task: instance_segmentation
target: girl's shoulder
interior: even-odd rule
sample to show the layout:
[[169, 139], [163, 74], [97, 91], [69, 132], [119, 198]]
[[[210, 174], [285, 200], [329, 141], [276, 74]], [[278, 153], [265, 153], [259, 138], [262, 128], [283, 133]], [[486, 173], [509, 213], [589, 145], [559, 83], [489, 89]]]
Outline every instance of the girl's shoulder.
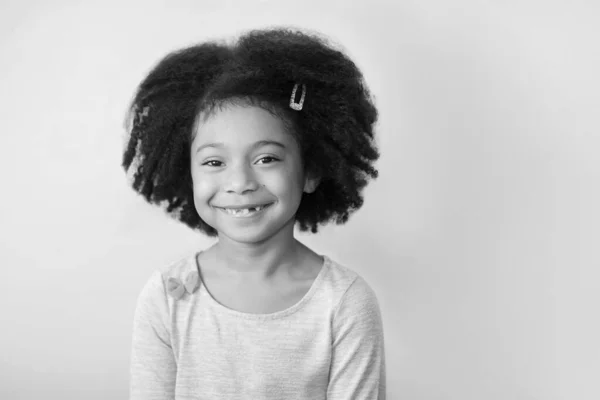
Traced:
[[364, 279], [362, 275], [353, 268], [343, 263], [337, 261], [327, 256], [325, 265], [329, 264], [329, 269], [328, 273], [329, 277], [330, 285], [335, 288], [338, 292], [344, 296], [353, 295], [371, 296], [375, 293], [369, 283]]
[[349, 326], [354, 326], [357, 324], [362, 324], [370, 329], [381, 331], [382, 321], [382, 315], [379, 298], [371, 285], [359, 273], [348, 267], [334, 261], [332, 261], [332, 275], [336, 277], [331, 279], [338, 282], [333, 286], [336, 288], [334, 317], [336, 329], [342, 332]]
[[160, 275], [162, 285], [170, 296], [177, 300], [184, 296], [186, 292], [192, 294], [198, 289], [201, 283], [200, 276], [196, 264], [196, 259], [198, 252], [194, 252], [178, 259], [176, 261], [159, 268], [155, 271], [156, 275]]
[[191, 272], [197, 271], [195, 263], [195, 259], [197, 252], [192, 253], [175, 259], [175, 261], [169, 263], [163, 266], [157, 268], [157, 272], [159, 273], [166, 279], [170, 277], [177, 278], [184, 278]]
[[195, 254], [176, 259], [176, 261], [154, 268], [145, 283], [139, 295], [138, 302], [151, 302], [162, 301], [166, 295], [176, 298], [181, 298], [187, 291], [191, 293], [195, 292], [199, 285], [199, 281], [197, 271], [194, 265], [195, 261]]
[[353, 281], [359, 277], [358, 273], [352, 268], [332, 257], [327, 255], [323, 255], [325, 260], [324, 264], [324, 268], [328, 268], [328, 272], [331, 278], [331, 280], [342, 284], [349, 283]]

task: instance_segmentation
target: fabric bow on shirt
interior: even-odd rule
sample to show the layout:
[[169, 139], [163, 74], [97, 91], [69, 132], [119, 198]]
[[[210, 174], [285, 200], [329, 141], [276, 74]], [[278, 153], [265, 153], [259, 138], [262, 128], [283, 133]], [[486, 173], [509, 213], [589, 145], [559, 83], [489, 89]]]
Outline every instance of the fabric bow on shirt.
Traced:
[[180, 279], [173, 277], [169, 277], [167, 284], [167, 290], [168, 294], [177, 300], [181, 298], [186, 291], [191, 294], [197, 290], [199, 286], [199, 275], [197, 271], [192, 271], [186, 276], [184, 284]]

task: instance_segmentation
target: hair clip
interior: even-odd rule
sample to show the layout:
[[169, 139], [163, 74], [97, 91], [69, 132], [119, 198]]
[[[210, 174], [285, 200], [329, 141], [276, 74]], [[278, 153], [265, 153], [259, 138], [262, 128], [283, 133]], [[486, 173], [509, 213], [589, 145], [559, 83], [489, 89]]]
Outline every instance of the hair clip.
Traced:
[[296, 103], [295, 100], [297, 89], [299, 85], [300, 84], [296, 83], [293, 89], [290, 100], [289, 106], [293, 109], [297, 111], [298, 111], [302, 110], [305, 97], [306, 93], [306, 88], [305, 84], [302, 84], [302, 93], [301, 98], [299, 103]]
[[167, 291], [169, 295], [177, 300], [181, 298], [186, 291], [191, 294], [197, 290], [199, 286], [199, 274], [195, 271], [191, 271], [187, 276], [184, 284], [180, 279], [173, 277], [168, 277], [167, 287]]

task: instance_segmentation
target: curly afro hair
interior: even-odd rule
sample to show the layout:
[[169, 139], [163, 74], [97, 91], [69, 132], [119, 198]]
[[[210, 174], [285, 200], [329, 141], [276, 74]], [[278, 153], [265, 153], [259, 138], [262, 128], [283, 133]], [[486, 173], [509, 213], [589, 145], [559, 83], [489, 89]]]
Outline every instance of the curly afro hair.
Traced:
[[[374, 126], [379, 115], [360, 71], [349, 58], [320, 35], [289, 28], [246, 31], [233, 45], [211, 41], [172, 52], [162, 59], [140, 84], [127, 113], [127, 128], [128, 136], [121, 165], [128, 174], [132, 171], [132, 187], [150, 203], [166, 208], [167, 213], [191, 228], [216, 237], [218, 232], [199, 217], [193, 201], [190, 148], [201, 114], [207, 116], [224, 105], [233, 104], [258, 106], [281, 118], [300, 145], [305, 168], [322, 178], [315, 192], [303, 195], [295, 217], [301, 231], [317, 232], [317, 226], [332, 221], [341, 224], [347, 222], [350, 214], [363, 205], [362, 190], [370, 178], [377, 178], [378, 172], [372, 165], [380, 157], [374, 142]], [[306, 84], [306, 98], [301, 112], [289, 108], [291, 91], [296, 83]]]

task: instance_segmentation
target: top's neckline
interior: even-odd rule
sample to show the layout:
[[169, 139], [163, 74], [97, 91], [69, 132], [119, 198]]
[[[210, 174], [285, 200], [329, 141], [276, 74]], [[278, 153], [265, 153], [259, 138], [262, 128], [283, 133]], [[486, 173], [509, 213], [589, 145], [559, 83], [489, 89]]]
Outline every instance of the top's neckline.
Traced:
[[310, 288], [298, 302], [291, 306], [285, 309], [271, 313], [251, 313], [235, 310], [227, 307], [217, 301], [209, 292], [206, 288], [203, 281], [198, 257], [202, 252], [201, 250], [193, 255], [194, 259], [193, 261], [201, 281], [201, 286], [200, 295], [208, 299], [209, 304], [217, 311], [223, 313], [239, 318], [246, 319], [260, 320], [281, 318], [291, 314], [302, 308], [312, 297], [321, 285], [326, 273], [329, 268], [331, 260], [325, 255], [320, 255], [323, 259], [323, 264], [317, 276], [314, 280]]

